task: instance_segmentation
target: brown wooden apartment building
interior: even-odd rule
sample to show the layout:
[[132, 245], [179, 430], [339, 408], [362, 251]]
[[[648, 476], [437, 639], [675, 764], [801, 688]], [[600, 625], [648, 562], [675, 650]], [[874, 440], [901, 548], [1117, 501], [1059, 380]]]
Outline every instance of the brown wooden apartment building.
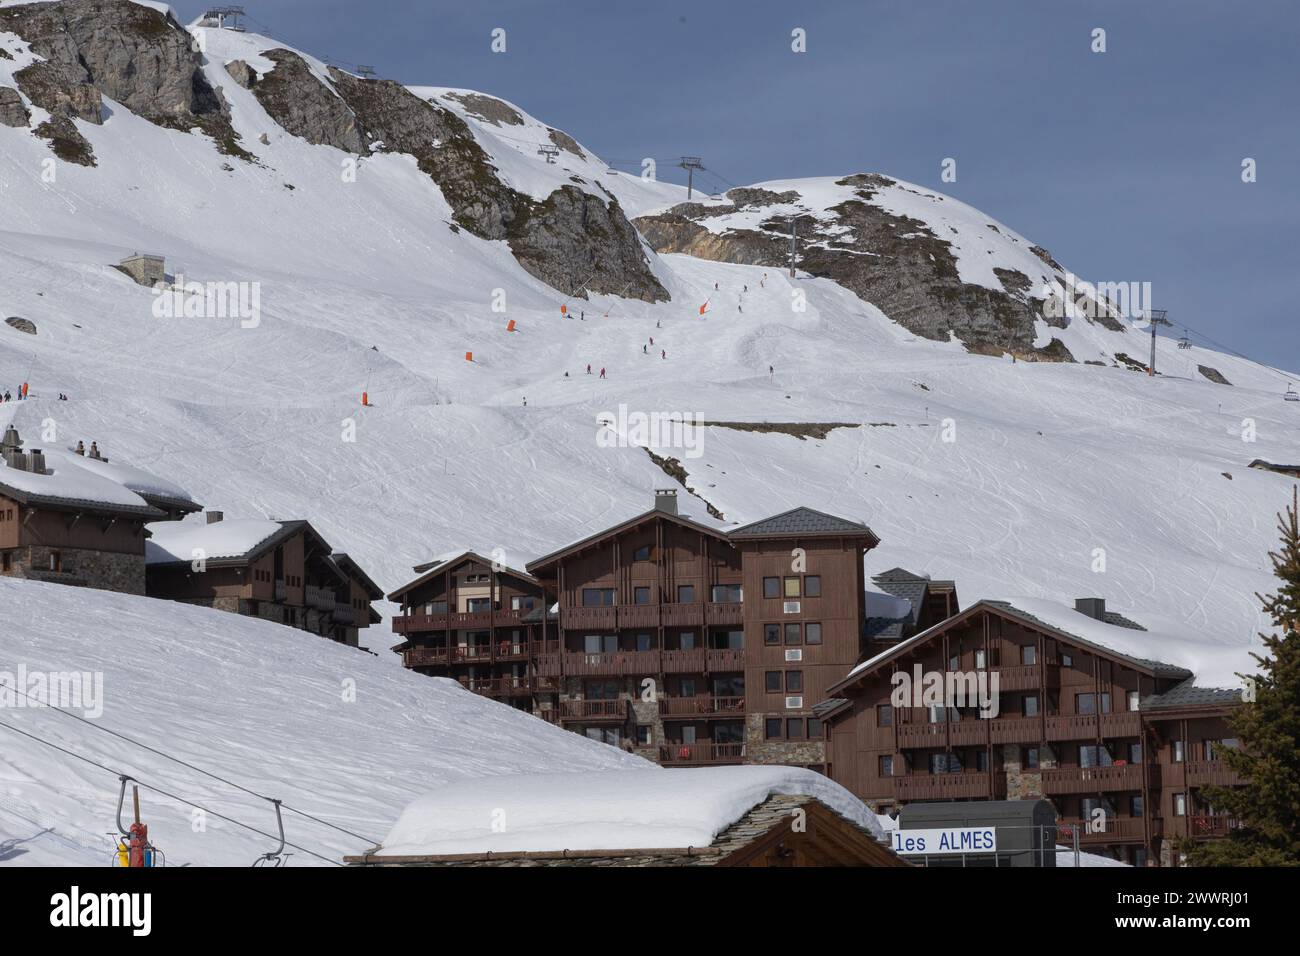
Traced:
[[658, 491], [653, 509], [529, 563], [524, 571], [503, 567], [480, 555], [465, 552], [416, 569], [422, 576], [388, 596], [403, 608], [392, 623], [406, 667], [459, 680], [470, 689], [503, 700], [582, 734], [634, 751], [664, 764], [787, 763], [819, 768], [825, 764], [824, 732], [813, 707], [861, 656], [865, 623], [863, 555], [879, 541], [866, 525], [801, 508], [724, 533], [678, 513], [675, 491]]
[[[1236, 746], [1224, 718], [1240, 700], [1240, 691], [1197, 688], [1186, 669], [1117, 652], [1002, 601], [982, 602], [880, 653], [830, 689], [831, 698], [817, 708], [829, 728], [828, 773], [863, 799], [881, 808], [916, 801], [1048, 798], [1057, 807], [1066, 840], [1077, 823], [1082, 847], [1137, 864], [1175, 864], [1179, 841], [1223, 836], [1236, 822], [1216, 813], [1199, 794], [1202, 786], [1240, 783], [1218, 758], [1222, 748]], [[961, 708], [892, 706], [893, 674], [914, 674], [918, 664], [923, 672], [998, 673], [1000, 706], [996, 718], [980, 718], [977, 704]], [[1077, 601], [1075, 612], [1117, 628], [1141, 631], [1140, 625], [1107, 611], [1101, 598]], [[1095, 636], [1098, 628], [1081, 618], [1078, 629]]]

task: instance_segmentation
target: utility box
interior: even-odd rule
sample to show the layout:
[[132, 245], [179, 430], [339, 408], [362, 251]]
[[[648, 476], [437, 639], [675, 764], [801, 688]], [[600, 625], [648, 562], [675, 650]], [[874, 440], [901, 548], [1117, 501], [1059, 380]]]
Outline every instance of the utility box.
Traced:
[[909, 803], [901, 809], [898, 820], [899, 828], [893, 836], [896, 851], [911, 863], [932, 867], [1056, 867], [1057, 814], [1048, 800], [1007, 800], [930, 803]]

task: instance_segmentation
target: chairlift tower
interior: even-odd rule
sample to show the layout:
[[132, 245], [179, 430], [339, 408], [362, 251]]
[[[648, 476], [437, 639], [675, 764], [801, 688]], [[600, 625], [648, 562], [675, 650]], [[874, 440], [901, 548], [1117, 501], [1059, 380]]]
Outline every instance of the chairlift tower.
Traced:
[[216, 20], [216, 26], [220, 29], [227, 29], [238, 32], [243, 32], [244, 28], [239, 22], [239, 18], [246, 15], [243, 6], [224, 6], [211, 8], [204, 14], [204, 19]]
[[706, 168], [703, 166], [701, 157], [689, 156], [682, 156], [677, 166], [684, 169], [688, 172], [688, 201], [691, 199], [693, 186], [693, 172], [698, 169], [702, 171]]
[[1151, 346], [1148, 373], [1152, 378], [1155, 374], [1156, 350], [1157, 333], [1160, 326], [1169, 326], [1173, 324], [1167, 320], [1167, 310], [1159, 309], [1149, 309], [1146, 314], [1151, 326]]
[[545, 159], [547, 164], [556, 164], [559, 151], [559, 147], [552, 145], [540, 145], [536, 153]]

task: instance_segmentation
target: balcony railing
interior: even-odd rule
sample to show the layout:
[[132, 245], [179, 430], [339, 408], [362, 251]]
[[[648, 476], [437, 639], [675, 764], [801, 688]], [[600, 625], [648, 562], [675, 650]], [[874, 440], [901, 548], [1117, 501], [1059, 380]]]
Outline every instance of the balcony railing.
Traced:
[[741, 763], [744, 758], [745, 745], [741, 743], [713, 743], [708, 741], [692, 743], [671, 743], [660, 746], [660, 763], [667, 765], [692, 765]]
[[407, 649], [402, 652], [404, 666], [409, 668], [418, 666], [437, 665], [445, 665], [448, 660], [446, 647], [416, 647]]
[[666, 650], [662, 652], [662, 665], [664, 673], [704, 673], [707, 666], [707, 657], [706, 652], [702, 647], [692, 649], [684, 649]]
[[1197, 815], [1186, 817], [1186, 835], [1196, 838], [1204, 838], [1223, 837], [1241, 825], [1238, 819], [1221, 815]]
[[1039, 717], [1011, 717], [1009, 718], [995, 718], [990, 721], [991, 739], [994, 744], [1016, 743], [1035, 744], [1040, 742], [1042, 730], [1042, 723]]
[[734, 671], [744, 670], [745, 665], [745, 653], [743, 649], [715, 648], [707, 650], [707, 660], [709, 672]]
[[306, 585], [305, 590], [305, 600], [307, 605], [321, 610], [334, 611], [337, 603], [337, 598], [334, 591], [310, 585]]
[[1038, 665], [1034, 664], [1003, 667], [996, 669], [1000, 691], [1020, 691], [1038, 689], [1042, 684], [1051, 689], [1060, 686], [1060, 666], [1055, 664]]
[[[1221, 761], [1213, 760], [1209, 761], [1190, 761], [1185, 763], [1187, 785], [1195, 787], [1206, 786], [1221, 786], [1228, 787], [1241, 785], [1244, 781], [1238, 774]], [[1175, 765], [1168, 771], [1173, 774], [1173, 779], [1177, 779], [1177, 769]]]
[[1003, 799], [1006, 793], [1006, 774], [978, 771], [941, 774], [912, 774], [890, 778], [893, 782], [896, 798], [903, 800], [986, 799]]
[[1146, 768], [1142, 763], [1082, 768], [1074, 767], [1045, 769], [1041, 771], [1043, 792], [1049, 795], [1098, 793], [1112, 791], [1138, 791], [1142, 789]]
[[922, 720], [901, 720], [898, 726], [899, 746], [905, 748], [945, 748], [950, 740], [953, 746], [979, 745], [987, 741], [989, 732], [988, 721], [976, 718], [962, 720], [932, 723]]
[[564, 627], [568, 629], [595, 629], [614, 630], [616, 626], [616, 610], [614, 606], [599, 606], [597, 607], [571, 607], [562, 609], [562, 622]]
[[1133, 710], [1122, 712], [1095, 714], [1055, 715], [1046, 717], [1046, 732], [1048, 741], [1094, 739], [1099, 735], [1104, 738], [1141, 736], [1141, 714]]
[[612, 700], [565, 700], [560, 702], [561, 720], [622, 720], [627, 718], [629, 702], [624, 699]]
[[494, 611], [461, 612], [426, 614], [411, 614], [394, 617], [392, 621], [393, 632], [401, 634], [461, 629], [487, 629], [493, 627], [518, 627], [528, 612], [498, 609]]
[[[1145, 839], [1145, 820], [1141, 817], [1121, 817], [1109, 816], [1105, 819], [1103, 828], [1097, 830], [1094, 823], [1080, 819], [1058, 819], [1057, 842], [1067, 847], [1072, 845], [1073, 837], [1073, 827], [1077, 827], [1080, 845], [1093, 845], [1135, 841], [1140, 842]], [[1153, 835], [1157, 833], [1158, 822], [1153, 819]]]
[[534, 682], [526, 677], [505, 676], [496, 678], [459, 678], [459, 683], [464, 687], [472, 692], [494, 697], [517, 696], [531, 694], [534, 689]]
[[622, 651], [606, 653], [586, 653], [568, 652], [564, 654], [563, 662], [564, 674], [576, 676], [642, 676], [659, 673], [661, 660], [659, 651]]
[[672, 697], [660, 696], [658, 699], [660, 714], [665, 717], [729, 717], [743, 715], [745, 707], [745, 697], [717, 697], [704, 695], [689, 697]]
[[743, 624], [743, 606], [740, 602], [728, 603], [711, 603], [705, 605], [706, 612], [705, 616], [706, 624], [710, 626], [729, 626]]

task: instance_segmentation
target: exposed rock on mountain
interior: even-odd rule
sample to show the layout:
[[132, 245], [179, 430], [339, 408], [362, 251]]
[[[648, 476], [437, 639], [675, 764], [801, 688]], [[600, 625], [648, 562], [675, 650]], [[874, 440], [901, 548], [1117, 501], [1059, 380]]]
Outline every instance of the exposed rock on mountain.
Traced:
[[[798, 188], [738, 188], [728, 191], [725, 203], [682, 203], [660, 214], [641, 217], [634, 221], [652, 247], [660, 252], [678, 252], [725, 262], [781, 267], [788, 264], [791, 219], [798, 218], [798, 266], [810, 274], [833, 279], [919, 336], [942, 341], [957, 336], [971, 352], [999, 354], [1007, 350], [1026, 360], [1072, 361], [1069, 349], [1056, 337], [1044, 342], [1039, 322], [1064, 328], [1068, 320], [1043, 318], [1047, 283], [1063, 278], [1064, 272], [1046, 251], [988, 222], [972, 224], [966, 220], [981, 218], [976, 211], [938, 194], [921, 191], [878, 174], [861, 174], [834, 181], [808, 181], [817, 194], [805, 196]], [[1116, 328], [1114, 320], [1105, 315], [1100, 321]]]
[[330, 145], [348, 152], [363, 154], [369, 153], [357, 124], [356, 116], [343, 100], [319, 81], [301, 57], [287, 49], [268, 50], [264, 55], [276, 64], [275, 68], [260, 78], [241, 60], [227, 65], [226, 69], [240, 84], [250, 89], [268, 114], [286, 131], [316, 145]]
[[[65, 0], [55, 3], [39, 3], [0, 8], [0, 30], [14, 33], [27, 42], [33, 53], [45, 60], [21, 72], [18, 85], [33, 102], [63, 117], [75, 116], [98, 124], [102, 105], [93, 100], [86, 87], [111, 98], [138, 115], [160, 125], [186, 130], [197, 126], [214, 138], [223, 153], [245, 156], [220, 96], [207, 82], [201, 68], [202, 59], [189, 34], [168, 13], [122, 0]], [[64, 123], [53, 122], [65, 134]]]
[[0, 125], [12, 127], [24, 127], [28, 125], [30, 120], [30, 115], [23, 104], [22, 99], [17, 90], [9, 87], [0, 87]]

